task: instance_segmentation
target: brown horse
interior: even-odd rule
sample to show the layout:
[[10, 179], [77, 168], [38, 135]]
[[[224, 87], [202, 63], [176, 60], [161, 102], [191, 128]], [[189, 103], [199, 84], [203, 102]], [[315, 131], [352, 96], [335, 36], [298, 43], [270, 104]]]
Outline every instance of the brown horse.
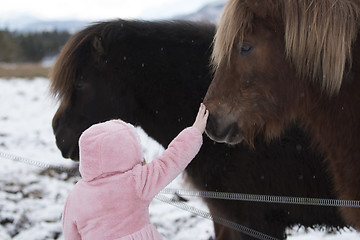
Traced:
[[[256, 135], [261, 132], [267, 140], [279, 138], [287, 126], [296, 120], [303, 130], [311, 139], [312, 144], [324, 157], [335, 184], [337, 199], [360, 200], [360, 54], [359, 28], [360, 0], [262, 0], [229, 0], [220, 21], [214, 42], [213, 61], [216, 72], [205, 98], [205, 103], [211, 112], [206, 132], [213, 140], [234, 144], [245, 141], [251, 145]], [[360, 208], [342, 208], [342, 214], [348, 223], [360, 231]]]
[[[64, 156], [78, 161], [78, 139], [81, 133], [92, 124], [110, 119], [121, 118], [135, 125], [141, 126], [148, 134], [165, 147], [184, 128], [192, 124], [194, 117], [212, 79], [209, 63], [211, 52], [211, 46], [215, 32], [215, 26], [201, 23], [181, 22], [150, 22], [117, 20], [95, 24], [77, 33], [68, 41], [57, 60], [52, 72], [52, 90], [61, 103], [59, 108], [53, 119], [53, 127], [58, 146]], [[191, 183], [199, 190], [306, 197], [334, 198], [332, 182], [325, 169], [321, 154], [315, 153], [309, 146], [309, 140], [297, 127], [290, 127], [279, 140], [268, 144], [260, 136], [254, 140], [255, 152], [242, 143], [231, 147], [225, 144], [217, 144], [208, 138], [204, 138], [204, 143], [199, 153], [185, 171]], [[212, 213], [272, 236], [283, 239], [287, 227], [295, 226], [337, 228], [345, 225], [338, 213], [338, 208], [279, 204], [272, 204], [219, 200], [205, 200]], [[215, 224], [216, 239], [254, 239], [236, 231]]]

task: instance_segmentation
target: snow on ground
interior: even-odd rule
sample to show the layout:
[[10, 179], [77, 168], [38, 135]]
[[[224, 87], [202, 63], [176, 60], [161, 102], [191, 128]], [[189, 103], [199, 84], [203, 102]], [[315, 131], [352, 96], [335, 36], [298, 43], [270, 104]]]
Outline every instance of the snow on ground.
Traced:
[[[32, 165], [32, 160], [76, 169], [76, 164], [69, 160], [62, 158], [60, 152], [56, 147], [51, 125], [51, 120], [58, 106], [48, 94], [48, 80], [43, 78], [37, 78], [33, 80], [22, 79], [0, 80], [0, 220], [0, 240], [6, 240], [10, 239], [23, 240], [63, 239], [61, 227], [61, 214], [67, 194], [80, 177], [64, 172], [43, 169]], [[151, 220], [166, 240], [186, 240], [191, 239], [208, 240], [213, 239], [213, 229], [211, 221], [201, 218], [162, 202], [154, 200], [150, 206], [150, 212]], [[289, 230], [289, 240], [313, 240], [318, 239], [333, 240], [337, 239], [344, 240], [360, 239], [360, 235], [348, 229], [336, 234], [330, 234], [320, 231], [307, 231], [301, 229]], [[139, 129], [146, 159], [151, 159], [163, 151], [160, 146]], [[201, 200], [191, 198], [188, 204], [207, 212], [207, 207]], [[26, 163], [11, 160], [4, 158], [3, 153], [11, 154], [31, 160]], [[178, 177], [170, 186], [174, 188], [184, 188], [181, 177]]]

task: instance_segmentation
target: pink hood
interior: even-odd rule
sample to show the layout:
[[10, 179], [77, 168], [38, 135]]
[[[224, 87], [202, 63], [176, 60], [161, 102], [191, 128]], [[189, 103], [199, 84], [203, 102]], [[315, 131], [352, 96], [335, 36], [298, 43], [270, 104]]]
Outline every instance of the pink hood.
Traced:
[[131, 169], [142, 161], [142, 152], [137, 134], [133, 126], [120, 120], [112, 120], [103, 123], [95, 124], [83, 132], [79, 140], [80, 158], [80, 164], [79, 169], [83, 180], [90, 181], [102, 175], [107, 175], [113, 173], [125, 172]]

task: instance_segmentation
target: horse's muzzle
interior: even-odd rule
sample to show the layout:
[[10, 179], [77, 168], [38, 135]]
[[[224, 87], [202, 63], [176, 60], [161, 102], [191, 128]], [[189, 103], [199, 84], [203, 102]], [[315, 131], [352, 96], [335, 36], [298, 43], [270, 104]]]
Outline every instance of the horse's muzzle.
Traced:
[[79, 154], [78, 145], [73, 143], [69, 143], [65, 138], [56, 136], [56, 144], [57, 146], [60, 150], [64, 158], [69, 158], [73, 160], [78, 161], [79, 159]]
[[233, 121], [229, 121], [225, 116], [220, 117], [210, 114], [208, 118], [206, 129], [206, 134], [213, 140], [217, 142], [224, 143], [233, 144], [237, 144], [243, 141], [243, 134], [241, 130], [238, 126], [237, 122]]
[[57, 146], [60, 150], [64, 158], [69, 158], [76, 161], [79, 160], [79, 149], [78, 145], [77, 140], [80, 137], [75, 135], [74, 131], [72, 131], [68, 129], [63, 127], [60, 122], [60, 118], [54, 116], [52, 124], [53, 130], [56, 140], [56, 144]]

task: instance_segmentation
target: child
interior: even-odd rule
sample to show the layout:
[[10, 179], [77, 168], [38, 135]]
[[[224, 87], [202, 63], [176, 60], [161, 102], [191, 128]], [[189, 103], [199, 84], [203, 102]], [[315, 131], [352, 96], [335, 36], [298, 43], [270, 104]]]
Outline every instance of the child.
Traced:
[[133, 240], [137, 239], [156, 240], [162, 239], [156, 229], [150, 222], [148, 211], [149, 205], [155, 195], [179, 175], [196, 155], [202, 144], [202, 135], [205, 129], [208, 113], [205, 107], [202, 103], [193, 126], [185, 129], [170, 143], [168, 147], [160, 157], [148, 164], [142, 165], [142, 152], [134, 127], [120, 120], [113, 120], [93, 125], [82, 134], [79, 140], [80, 154], [80, 164], [79, 168], [82, 178], [68, 195], [63, 214], [63, 232], [66, 240], [85, 239], [103, 240], [110, 239]]

